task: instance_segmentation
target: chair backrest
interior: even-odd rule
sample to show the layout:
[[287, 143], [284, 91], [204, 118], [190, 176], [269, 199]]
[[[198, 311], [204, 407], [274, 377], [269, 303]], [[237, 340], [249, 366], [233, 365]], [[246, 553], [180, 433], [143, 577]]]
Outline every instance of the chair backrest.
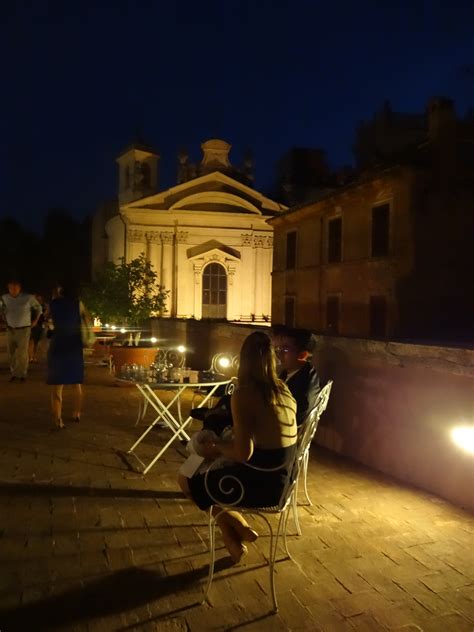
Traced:
[[[298, 439], [295, 457], [292, 466], [290, 477], [291, 484], [293, 487], [296, 483], [302, 466], [305, 454], [309, 449], [316, 432], [322, 414], [326, 410], [333, 382], [331, 379], [319, 393], [317, 400], [314, 406], [307, 416], [300, 429], [300, 433]], [[290, 487], [286, 494], [289, 497], [292, 487]], [[289, 502], [287, 498], [283, 498], [283, 503]]]

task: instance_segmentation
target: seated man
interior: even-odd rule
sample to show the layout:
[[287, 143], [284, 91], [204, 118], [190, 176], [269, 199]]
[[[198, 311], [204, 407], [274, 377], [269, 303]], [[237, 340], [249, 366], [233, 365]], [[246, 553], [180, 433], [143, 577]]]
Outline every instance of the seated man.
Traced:
[[309, 330], [283, 327], [275, 327], [273, 335], [273, 342], [277, 356], [280, 362], [280, 371], [279, 376], [287, 385], [297, 404], [296, 418], [298, 426], [302, 424], [308, 414], [315, 404], [321, 388], [318, 373], [309, 360], [310, 356], [313, 352], [315, 344], [315, 338]]

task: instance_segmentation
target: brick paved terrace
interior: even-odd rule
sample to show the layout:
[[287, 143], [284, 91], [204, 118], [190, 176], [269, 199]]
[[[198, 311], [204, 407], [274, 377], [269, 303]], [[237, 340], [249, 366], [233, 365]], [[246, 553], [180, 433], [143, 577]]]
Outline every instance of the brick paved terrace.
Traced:
[[[59, 434], [49, 430], [48, 390], [43, 382], [43, 367], [34, 366], [27, 384], [9, 384], [7, 372], [0, 373], [0, 631], [37, 630], [107, 631], [112, 630], [266, 630], [381, 631], [385, 630], [470, 631], [474, 630], [473, 516], [438, 498], [407, 486], [315, 447], [310, 458], [309, 487], [315, 505], [299, 509], [303, 535], [288, 538], [295, 561], [282, 558], [277, 564], [276, 577], [280, 611], [272, 616], [266, 560], [269, 539], [262, 534], [241, 565], [231, 566], [219, 541], [217, 569], [209, 605], [200, 605], [208, 566], [206, 516], [179, 494], [174, 478], [184, 455], [179, 444], [169, 450], [145, 478], [132, 469], [133, 462], [122, 456], [141, 432], [134, 426], [139, 399], [135, 388], [116, 387], [105, 368], [89, 368], [84, 415], [80, 424], [71, 423]], [[142, 454], [150, 457], [168, 436], [165, 430], [153, 431], [145, 442]]]

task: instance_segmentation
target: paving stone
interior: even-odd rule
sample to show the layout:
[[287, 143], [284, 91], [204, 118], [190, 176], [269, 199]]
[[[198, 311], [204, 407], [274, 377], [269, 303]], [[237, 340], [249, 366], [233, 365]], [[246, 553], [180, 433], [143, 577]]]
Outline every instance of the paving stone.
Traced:
[[377, 621], [369, 614], [361, 614], [352, 617], [348, 619], [348, 623], [358, 632], [381, 632], [387, 629], [383, 626]]
[[419, 580], [432, 591], [436, 592], [453, 588], [459, 588], [463, 586], [467, 586], [470, 582], [465, 576], [451, 569], [430, 575], [427, 575]]

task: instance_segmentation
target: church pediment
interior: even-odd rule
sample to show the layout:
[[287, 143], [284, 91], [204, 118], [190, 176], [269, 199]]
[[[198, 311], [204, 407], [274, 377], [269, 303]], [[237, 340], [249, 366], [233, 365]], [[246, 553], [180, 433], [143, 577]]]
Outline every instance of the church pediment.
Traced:
[[123, 209], [142, 209], [176, 211], [211, 211], [247, 213], [272, 216], [278, 214], [286, 208], [244, 184], [220, 172], [212, 172], [161, 192], [135, 201], [125, 205]]
[[261, 211], [253, 204], [245, 198], [223, 191], [202, 191], [180, 199], [171, 206], [169, 210], [190, 210], [209, 211], [248, 212], [261, 215]]
[[240, 261], [241, 255], [239, 251], [224, 244], [216, 240], [209, 240], [209, 241], [188, 249], [187, 254], [188, 259], [192, 260], [204, 258], [211, 260], [213, 259], [218, 260], [223, 259], [221, 258], [230, 259], [236, 261]]

